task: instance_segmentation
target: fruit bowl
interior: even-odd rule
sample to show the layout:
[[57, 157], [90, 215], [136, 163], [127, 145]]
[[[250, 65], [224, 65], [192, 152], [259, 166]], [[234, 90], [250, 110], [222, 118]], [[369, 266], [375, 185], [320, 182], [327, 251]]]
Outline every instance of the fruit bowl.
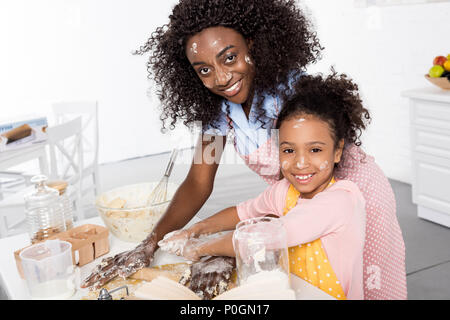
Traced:
[[112, 234], [121, 240], [129, 242], [141, 242], [147, 237], [166, 210], [179, 185], [169, 182], [167, 190], [167, 201], [158, 204], [148, 205], [147, 200], [153, 189], [157, 186], [158, 182], [149, 182], [119, 187], [103, 193], [96, 198], [96, 207], [99, 214], [106, 226]]
[[450, 82], [448, 78], [446, 77], [441, 77], [435, 78], [431, 77], [427, 74], [426, 73], [425, 77], [428, 81], [444, 90], [450, 90]]

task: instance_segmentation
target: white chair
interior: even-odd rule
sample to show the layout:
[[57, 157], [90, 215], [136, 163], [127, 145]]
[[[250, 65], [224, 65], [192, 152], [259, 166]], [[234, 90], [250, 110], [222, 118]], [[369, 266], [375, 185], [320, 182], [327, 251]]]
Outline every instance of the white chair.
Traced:
[[[75, 205], [75, 215], [78, 220], [84, 219], [84, 215], [81, 198], [82, 182], [83, 162], [82, 122], [80, 116], [68, 122], [47, 128], [48, 138], [48, 146], [50, 158], [50, 180], [63, 180], [67, 181], [69, 185], [66, 192]], [[11, 212], [18, 214], [12, 210], [19, 208], [24, 214], [25, 212], [25, 206], [24, 196], [28, 193], [32, 192], [34, 186], [30, 186], [1, 201], [0, 202], [0, 238], [14, 234], [16, 227], [25, 221], [25, 214], [21, 218], [12, 223], [8, 223], [8, 213], [11, 220]], [[63, 143], [68, 141], [72, 143]]]
[[76, 216], [79, 220], [84, 219], [84, 213], [82, 205], [82, 195], [84, 160], [84, 156], [82, 134], [82, 119], [79, 117], [67, 122], [51, 127], [47, 128], [50, 160], [50, 180], [65, 180], [68, 184], [67, 190], [69, 198], [75, 202]]
[[85, 164], [83, 170], [83, 180], [92, 179], [91, 182], [83, 183], [82, 197], [93, 191], [94, 197], [100, 193], [100, 183], [98, 159], [98, 105], [97, 101], [71, 101], [69, 102], [57, 102], [52, 105], [53, 112], [55, 116], [56, 123], [63, 123], [75, 117], [82, 116], [82, 131], [84, 155]]

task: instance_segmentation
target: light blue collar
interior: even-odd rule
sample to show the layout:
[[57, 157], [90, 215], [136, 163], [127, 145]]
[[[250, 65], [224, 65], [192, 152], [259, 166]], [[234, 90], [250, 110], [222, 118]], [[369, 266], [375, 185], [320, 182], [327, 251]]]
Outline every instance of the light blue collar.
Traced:
[[[235, 124], [241, 129], [245, 130], [248, 129], [259, 129], [262, 125], [261, 121], [257, 120], [258, 116], [256, 109], [257, 98], [256, 95], [253, 99], [252, 105], [249, 114], [248, 121], [241, 104], [237, 104], [230, 101], [224, 101], [222, 104], [222, 110], [226, 116], [227, 114], [227, 103], [229, 106], [229, 116], [233, 122]], [[266, 115], [259, 118], [266, 123], [272, 121], [277, 118], [280, 107], [280, 99], [271, 95], [264, 94], [264, 99], [262, 107], [265, 111]]]

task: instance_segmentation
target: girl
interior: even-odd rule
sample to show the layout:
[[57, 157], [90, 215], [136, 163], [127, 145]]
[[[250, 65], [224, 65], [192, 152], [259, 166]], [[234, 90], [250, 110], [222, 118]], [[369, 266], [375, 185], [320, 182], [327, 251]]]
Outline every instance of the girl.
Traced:
[[[180, 0], [173, 10], [168, 24], [156, 30], [138, 53], [152, 52], [148, 65], [148, 70], [157, 83], [163, 108], [161, 117], [164, 129], [168, 120], [171, 129], [179, 119], [188, 125], [201, 120], [204, 131], [199, 140], [191, 169], [175, 195], [168, 209], [148, 238], [133, 250], [121, 253], [102, 262], [85, 281], [84, 286], [100, 287], [118, 275], [125, 277], [150, 264], [158, 242], [166, 233], [182, 228], [198, 212], [211, 194], [227, 133], [233, 134], [235, 148], [250, 168], [258, 174], [270, 185], [274, 184], [280, 179], [280, 165], [278, 161], [278, 148], [272, 141], [270, 135], [281, 109], [282, 97], [289, 94], [290, 81], [298, 79], [309, 63], [314, 63], [319, 57], [321, 47], [308, 21], [292, 0]], [[406, 279], [404, 261], [404, 245], [395, 210], [395, 199], [389, 182], [370, 156], [366, 156], [356, 144], [344, 146], [344, 160], [335, 173], [336, 178], [349, 180], [358, 185], [366, 201], [367, 223], [366, 245], [364, 251], [364, 264], [365, 298], [370, 299], [406, 299]], [[212, 268], [199, 268], [198, 283], [194, 282], [198, 288], [213, 285], [221, 279], [214, 274], [205, 275], [204, 271]], [[213, 149], [214, 161], [206, 157], [211, 154], [209, 149]], [[206, 285], [203, 279], [210, 279]]]
[[[356, 91], [358, 87], [343, 76], [332, 75], [323, 80], [320, 76], [304, 76], [295, 85], [296, 93], [284, 105], [277, 122], [279, 133], [279, 160], [284, 178], [269, 187], [256, 198], [226, 209], [186, 230], [178, 231], [167, 235], [159, 244], [162, 250], [168, 248], [173, 253], [182, 254], [185, 258], [196, 261], [203, 256], [225, 255], [234, 257], [234, 252], [231, 239], [232, 233], [207, 242], [201, 242], [197, 237], [202, 234], [231, 229], [241, 220], [267, 215], [274, 215], [282, 220], [288, 236], [290, 271], [338, 299], [363, 299], [363, 253], [365, 234], [365, 199], [356, 184], [348, 180], [339, 180], [335, 178], [336, 169], [341, 162], [344, 144], [359, 144], [359, 134], [365, 127], [364, 121], [370, 119], [368, 111], [363, 107]], [[183, 246], [173, 246], [182, 242]]]

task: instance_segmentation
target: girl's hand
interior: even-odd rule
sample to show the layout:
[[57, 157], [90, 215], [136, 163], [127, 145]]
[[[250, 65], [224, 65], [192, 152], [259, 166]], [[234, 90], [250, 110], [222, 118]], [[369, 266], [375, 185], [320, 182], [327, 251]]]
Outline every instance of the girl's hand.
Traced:
[[209, 300], [226, 291], [231, 278], [232, 273], [235, 267], [235, 258], [231, 257], [217, 256], [204, 256], [197, 262], [191, 265], [191, 276], [189, 288], [205, 300]]
[[202, 255], [201, 251], [202, 245], [206, 241], [196, 238], [196, 232], [190, 229], [186, 230], [177, 230], [167, 234], [164, 239], [158, 242], [159, 247], [164, 251], [181, 256], [191, 261], [195, 261], [199, 260]]
[[182, 250], [180, 255], [184, 257], [186, 259], [194, 262], [200, 260], [201, 257], [205, 255], [202, 249], [202, 245], [206, 242], [196, 238], [192, 238], [187, 241], [187, 242]]
[[178, 255], [182, 255], [182, 251], [190, 237], [192, 236], [192, 232], [188, 230], [176, 230], [165, 235], [163, 239], [158, 242], [158, 246], [159, 246], [161, 250], [166, 251], [170, 253]]
[[166, 234], [163, 239], [158, 242], [158, 246], [163, 250], [180, 256], [183, 255], [183, 248], [187, 245], [188, 241], [197, 237], [201, 234], [202, 224], [198, 223], [187, 229], [176, 230]]

